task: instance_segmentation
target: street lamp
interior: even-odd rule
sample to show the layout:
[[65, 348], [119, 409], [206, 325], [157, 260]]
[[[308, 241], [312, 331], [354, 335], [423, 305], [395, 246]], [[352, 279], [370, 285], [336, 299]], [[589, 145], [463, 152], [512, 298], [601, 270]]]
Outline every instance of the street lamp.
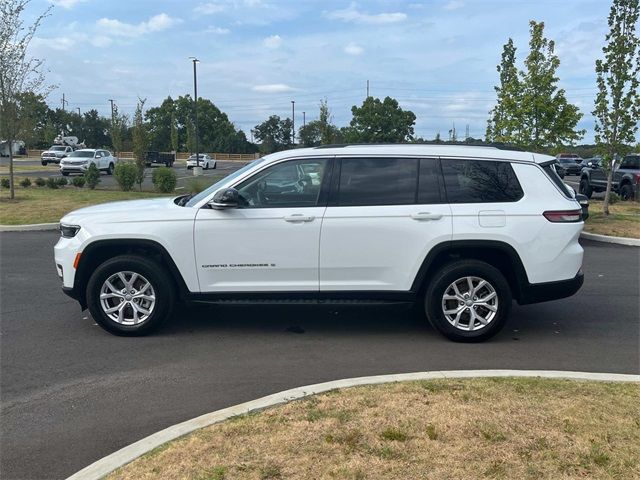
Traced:
[[194, 175], [198, 175], [200, 173], [199, 166], [199, 158], [198, 131], [198, 127], [197, 104], [197, 69], [196, 64], [200, 61], [195, 57], [189, 57], [193, 63], [193, 70], [194, 92], [194, 117], [195, 139], [195, 144], [196, 166], [197, 170], [194, 170]]

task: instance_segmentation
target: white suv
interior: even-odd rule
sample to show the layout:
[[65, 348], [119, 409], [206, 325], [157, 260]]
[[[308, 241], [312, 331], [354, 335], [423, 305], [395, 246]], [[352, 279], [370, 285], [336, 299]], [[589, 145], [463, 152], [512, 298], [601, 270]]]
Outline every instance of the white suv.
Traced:
[[415, 302], [424, 306], [426, 316], [435, 328], [454, 341], [483, 341], [498, 332], [508, 317], [512, 300], [525, 304], [568, 297], [581, 288], [583, 250], [577, 241], [584, 225], [580, 205], [552, 168], [554, 157], [482, 147], [406, 145], [320, 147], [280, 152], [258, 159], [196, 195], [112, 203], [76, 210], [61, 219], [61, 237], [55, 248], [55, 260], [64, 291], [90, 311], [95, 321], [114, 335], [140, 335], [150, 332], [168, 318], [175, 301], [216, 303], [221, 302], [369, 303]]
[[94, 163], [98, 170], [104, 171], [109, 175], [113, 174], [115, 166], [116, 160], [109, 151], [100, 149], [80, 149], [71, 153], [60, 161], [60, 170], [63, 176], [67, 176], [71, 173], [82, 173], [86, 172], [90, 165]]

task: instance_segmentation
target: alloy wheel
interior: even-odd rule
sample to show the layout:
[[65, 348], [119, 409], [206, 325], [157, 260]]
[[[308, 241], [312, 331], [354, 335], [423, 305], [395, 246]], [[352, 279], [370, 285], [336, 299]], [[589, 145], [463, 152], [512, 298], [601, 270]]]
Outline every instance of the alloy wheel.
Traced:
[[442, 299], [442, 311], [447, 321], [455, 328], [465, 331], [477, 331], [488, 326], [497, 315], [499, 302], [496, 290], [487, 280], [473, 276], [466, 276], [453, 281], [445, 290]]
[[143, 275], [130, 271], [122, 271], [114, 274], [105, 280], [100, 290], [100, 304], [103, 311], [111, 320], [123, 325], [138, 325], [148, 319], [154, 309], [156, 302], [155, 290], [149, 281]]

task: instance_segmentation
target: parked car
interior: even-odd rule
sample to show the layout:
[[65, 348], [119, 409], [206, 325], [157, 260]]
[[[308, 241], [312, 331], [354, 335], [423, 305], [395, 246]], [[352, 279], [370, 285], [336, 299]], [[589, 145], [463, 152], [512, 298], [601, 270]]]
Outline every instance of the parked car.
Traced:
[[298, 304], [339, 303], [360, 304], [417, 303], [436, 330], [455, 341], [487, 340], [504, 327], [513, 299], [522, 305], [572, 296], [583, 284], [583, 250], [577, 239], [584, 226], [581, 206], [554, 171], [555, 157], [483, 147], [420, 145], [372, 145], [309, 148], [279, 152], [260, 158], [195, 195], [117, 202], [80, 209], [60, 219], [61, 237], [55, 247], [55, 262], [65, 293], [78, 300], [83, 310], [88, 307], [96, 323], [116, 335], [142, 335], [152, 331], [168, 318], [177, 299], [196, 303], [291, 302]]
[[58, 145], [53, 145], [48, 150], [41, 152], [41, 163], [44, 167], [49, 163], [53, 163], [60, 164], [61, 160], [65, 158], [71, 154], [74, 150], [72, 146]]
[[161, 164], [167, 167], [172, 167], [175, 161], [175, 154], [166, 152], [148, 151], [150, 152], [146, 152], [145, 158], [146, 160], [146, 166], [149, 167], [155, 164]]
[[580, 163], [576, 163], [574, 159], [562, 157], [558, 159], [558, 163], [563, 169], [566, 175], [580, 175], [582, 168]]
[[561, 153], [556, 156], [556, 158], [559, 162], [564, 159], [567, 159], [572, 161], [577, 164], [581, 163], [583, 159], [578, 155], [577, 154], [565, 153]]
[[113, 174], [115, 166], [116, 160], [109, 151], [101, 149], [81, 149], [70, 153], [67, 157], [61, 160], [60, 165], [60, 170], [63, 176], [67, 176], [71, 173], [83, 173], [88, 169], [91, 164], [95, 164], [98, 169], [105, 172], [109, 175]]
[[[210, 168], [215, 169], [216, 167], [216, 161], [206, 154], [198, 154], [199, 162], [199, 166], [206, 170]], [[197, 161], [195, 153], [194, 155], [189, 156], [186, 163], [187, 169], [190, 169], [197, 166]]]
[[[618, 165], [614, 165], [614, 169], [612, 179], [612, 190], [620, 195], [623, 200], [635, 199], [640, 189], [640, 153], [635, 153], [625, 156]], [[602, 158], [595, 158], [587, 162], [586, 167], [582, 169], [579, 190], [580, 193], [590, 198], [594, 192], [601, 192], [606, 190], [607, 180], [607, 176], [602, 164]]]

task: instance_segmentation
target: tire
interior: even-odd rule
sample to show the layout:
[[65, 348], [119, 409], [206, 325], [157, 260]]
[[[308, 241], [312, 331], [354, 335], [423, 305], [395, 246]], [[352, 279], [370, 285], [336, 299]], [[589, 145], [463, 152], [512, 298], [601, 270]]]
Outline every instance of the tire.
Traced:
[[42, 166], [47, 166], [48, 162], [44, 161], [41, 161]]
[[590, 199], [593, 193], [593, 191], [591, 187], [587, 178], [582, 178], [579, 185], [579, 193], [583, 194], [584, 195], [588, 198]]
[[209, 168], [209, 164], [208, 162], [204, 164], [203, 170], [208, 170]]
[[216, 169], [217, 164], [214, 162], [212, 169]]
[[64, 177], [69, 176], [69, 172], [61, 172]]
[[623, 201], [633, 200], [634, 196], [634, 193], [633, 188], [630, 184], [626, 183], [621, 187], [620, 192], [620, 196]]
[[[123, 336], [140, 336], [148, 334], [160, 327], [170, 314], [175, 302], [174, 285], [160, 266], [154, 261], [135, 255], [122, 255], [110, 259], [101, 264], [90, 277], [86, 290], [87, 305], [95, 321], [104, 329], [113, 334]], [[125, 286], [123, 279], [129, 282], [133, 279], [133, 285], [126, 287], [139, 294], [146, 294], [146, 298], [126, 296], [121, 288]], [[116, 307], [122, 303], [127, 304], [110, 314], [116, 317], [122, 311], [121, 321], [112, 317], [105, 310]], [[111, 293], [113, 297], [101, 300], [101, 293]], [[147, 281], [150, 285], [145, 288]]]
[[[425, 295], [425, 309], [428, 320], [434, 328], [451, 340], [458, 342], [481, 342], [493, 337], [502, 329], [509, 316], [512, 300], [511, 290], [503, 274], [496, 268], [484, 262], [476, 260], [459, 260], [443, 266], [432, 278]], [[479, 299], [488, 298], [484, 303], [473, 302], [474, 296], [465, 297], [469, 293], [468, 280], [470, 277], [473, 287], [478, 289]], [[453, 285], [455, 284], [460, 294], [459, 300]], [[445, 300], [445, 294], [452, 297]], [[472, 320], [472, 311], [476, 318]], [[472, 324], [474, 328], [468, 328]]]
[[114, 164], [112, 163], [110, 163], [106, 171], [107, 175], [113, 175], [114, 171]]

